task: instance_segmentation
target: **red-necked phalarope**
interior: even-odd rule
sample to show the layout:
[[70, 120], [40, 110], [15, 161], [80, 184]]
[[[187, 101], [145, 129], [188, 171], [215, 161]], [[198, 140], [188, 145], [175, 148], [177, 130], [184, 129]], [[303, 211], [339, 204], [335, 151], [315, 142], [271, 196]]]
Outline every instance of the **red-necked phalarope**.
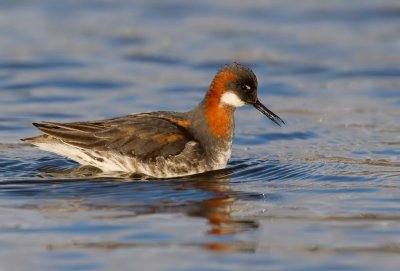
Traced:
[[238, 63], [234, 63], [222, 67], [217, 73], [203, 101], [191, 111], [182, 113], [161, 111], [148, 113], [139, 113], [110, 119], [84, 122], [58, 123], [52, 122], [32, 123], [45, 134], [37, 137], [22, 139], [44, 150], [52, 152], [69, 158], [81, 164], [95, 166], [106, 172], [115, 171], [138, 173], [160, 178], [190, 175], [225, 168], [231, 155], [232, 141], [234, 130], [234, 112], [236, 108], [245, 105], [252, 105], [278, 125], [284, 124], [283, 120], [263, 105], [257, 98], [257, 79], [252, 70]]

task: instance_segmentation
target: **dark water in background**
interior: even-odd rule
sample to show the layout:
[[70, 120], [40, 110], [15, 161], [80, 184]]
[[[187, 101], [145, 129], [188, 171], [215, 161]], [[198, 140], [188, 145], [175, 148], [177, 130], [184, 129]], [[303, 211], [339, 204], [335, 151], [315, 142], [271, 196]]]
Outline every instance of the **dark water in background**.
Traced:
[[[0, 199], [0, 270], [255, 270], [399, 270], [400, 257], [400, 3], [396, 1], [192, 1], [81, 1], [29, 1], [1, 0], [0, 5]], [[135, 112], [157, 110], [188, 110], [199, 102], [218, 67], [233, 60], [248, 64], [259, 77], [259, 97], [289, 124], [281, 129], [249, 107], [237, 111], [235, 147], [228, 169], [193, 177], [166, 181], [139, 181], [121, 177], [105, 176], [86, 168], [77, 168], [75, 163], [20, 143], [17, 139], [38, 134], [30, 123], [45, 120], [62, 122], [110, 117]]]

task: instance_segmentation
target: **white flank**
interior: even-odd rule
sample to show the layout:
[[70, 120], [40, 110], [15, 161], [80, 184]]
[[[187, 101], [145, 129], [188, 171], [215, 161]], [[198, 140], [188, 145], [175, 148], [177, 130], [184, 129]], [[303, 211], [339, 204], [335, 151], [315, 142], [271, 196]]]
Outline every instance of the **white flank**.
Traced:
[[228, 91], [223, 94], [221, 98], [221, 103], [229, 105], [235, 107], [239, 107], [245, 105], [245, 102], [240, 99], [236, 94], [230, 91]]
[[181, 176], [201, 173], [207, 171], [225, 168], [231, 154], [231, 143], [215, 150], [215, 154], [208, 161], [202, 158], [198, 160], [196, 165], [192, 165], [191, 160], [189, 163], [187, 158], [194, 152], [198, 151], [198, 142], [190, 141], [186, 145], [184, 150], [176, 156], [166, 158], [162, 157], [157, 158], [156, 161], [147, 163], [142, 161], [138, 161], [137, 158], [120, 155], [116, 153], [104, 151], [100, 152], [93, 150], [84, 149], [60, 142], [34, 142], [33, 144], [43, 150], [55, 153], [73, 160], [83, 165], [90, 165], [98, 168], [105, 172], [134, 172], [156, 177], [160, 178]]

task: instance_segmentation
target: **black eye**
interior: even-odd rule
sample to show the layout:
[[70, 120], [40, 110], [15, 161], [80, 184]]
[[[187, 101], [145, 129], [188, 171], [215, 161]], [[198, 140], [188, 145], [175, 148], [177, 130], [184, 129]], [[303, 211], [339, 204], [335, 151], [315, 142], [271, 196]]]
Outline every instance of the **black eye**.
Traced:
[[250, 90], [252, 88], [250, 86], [246, 85], [244, 85], [244, 84], [240, 86], [241, 90], [246, 91]]

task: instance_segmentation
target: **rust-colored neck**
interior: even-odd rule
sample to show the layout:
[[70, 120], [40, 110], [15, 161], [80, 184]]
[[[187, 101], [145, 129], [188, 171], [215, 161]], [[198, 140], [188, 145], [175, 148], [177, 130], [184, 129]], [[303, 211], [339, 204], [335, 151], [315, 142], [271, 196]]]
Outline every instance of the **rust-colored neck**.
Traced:
[[220, 103], [221, 97], [225, 91], [225, 87], [226, 83], [232, 81], [238, 76], [228, 71], [220, 71], [215, 77], [206, 96], [204, 103], [204, 108], [205, 116], [207, 120], [210, 131], [212, 135], [220, 139], [228, 139], [232, 138], [234, 122], [233, 115], [234, 108]]

